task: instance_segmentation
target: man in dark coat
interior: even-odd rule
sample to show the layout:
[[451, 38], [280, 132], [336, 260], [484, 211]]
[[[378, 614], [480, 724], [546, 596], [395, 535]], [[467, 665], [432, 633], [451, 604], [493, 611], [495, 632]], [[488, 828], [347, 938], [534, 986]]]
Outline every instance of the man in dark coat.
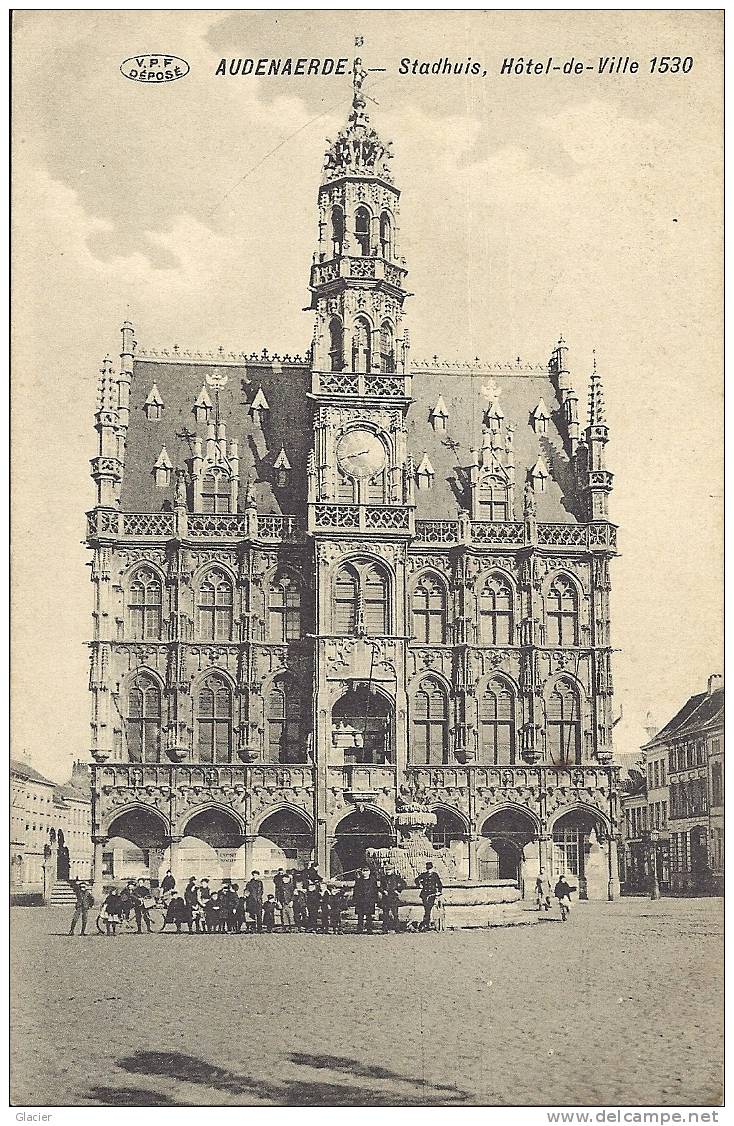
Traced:
[[168, 895], [176, 888], [176, 881], [172, 874], [171, 870], [167, 870], [165, 875], [161, 884], [161, 890], [163, 897]]
[[554, 888], [554, 895], [558, 899], [561, 916], [562, 921], [567, 921], [571, 908], [571, 893], [577, 890], [575, 886], [570, 885], [566, 879], [565, 874], [561, 874]]
[[80, 882], [76, 880], [70, 880], [69, 882], [74, 892], [76, 899], [75, 908], [70, 927], [69, 935], [73, 935], [75, 930], [76, 923], [81, 920], [81, 935], [86, 935], [86, 932], [89, 908], [94, 905], [94, 899], [85, 882]]
[[149, 904], [152, 898], [150, 889], [142, 877], [138, 879], [133, 890], [134, 902], [134, 910], [136, 922], [137, 933], [142, 933], [142, 923], [145, 922], [148, 933], [151, 933], [152, 925], [149, 913]]
[[252, 922], [248, 929], [255, 930], [261, 934], [263, 927], [263, 900], [264, 890], [259, 871], [253, 870], [251, 877], [245, 886], [246, 900], [246, 912]]
[[295, 882], [291, 872], [285, 872], [281, 867], [276, 874], [274, 881], [275, 898], [280, 912], [283, 930], [291, 930], [295, 922], [293, 907], [293, 899], [295, 891]]
[[396, 932], [398, 931], [400, 893], [407, 887], [405, 880], [400, 876], [395, 867], [391, 866], [383, 873], [379, 883], [379, 888], [382, 911], [382, 925], [383, 933], [387, 933], [391, 929]]
[[312, 933], [317, 930], [321, 902], [319, 889], [319, 885], [312, 883], [308, 885], [306, 892], [306, 906], [307, 914], [306, 933]]
[[423, 903], [424, 911], [424, 917], [419, 926], [419, 930], [424, 931], [429, 930], [431, 926], [431, 914], [437, 898], [443, 891], [442, 882], [438, 874], [434, 869], [432, 862], [427, 862], [425, 872], [418, 875], [416, 879], [416, 884], [420, 889], [420, 897]]
[[187, 923], [190, 934], [195, 929], [198, 934], [202, 930], [203, 912], [200, 905], [198, 889], [196, 885], [195, 877], [191, 876], [184, 892], [184, 900], [187, 911]]
[[353, 901], [357, 917], [357, 933], [372, 933], [373, 927], [373, 919], [378, 897], [378, 884], [376, 875], [366, 864], [357, 875], [354, 886], [353, 895]]

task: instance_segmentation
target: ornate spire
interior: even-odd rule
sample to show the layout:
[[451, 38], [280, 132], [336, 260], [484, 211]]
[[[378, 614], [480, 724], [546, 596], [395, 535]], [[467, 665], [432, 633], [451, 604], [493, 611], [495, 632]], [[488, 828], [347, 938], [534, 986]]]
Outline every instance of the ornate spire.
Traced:
[[[361, 57], [355, 57], [352, 72], [353, 96], [347, 126], [339, 132], [334, 142], [329, 141], [329, 147], [325, 155], [324, 178], [325, 183], [346, 175], [365, 175], [378, 177], [388, 183], [393, 182], [387, 163], [393, 158], [390, 141], [385, 145], [371, 126], [366, 107], [368, 97], [362, 88], [370, 70], [364, 69]], [[361, 46], [362, 38], [357, 36], [356, 45]]]
[[602, 426], [606, 425], [604, 402], [604, 395], [601, 375], [597, 368], [595, 350], [593, 356], [593, 368], [590, 381], [589, 394], [589, 418], [588, 423], [589, 427]]

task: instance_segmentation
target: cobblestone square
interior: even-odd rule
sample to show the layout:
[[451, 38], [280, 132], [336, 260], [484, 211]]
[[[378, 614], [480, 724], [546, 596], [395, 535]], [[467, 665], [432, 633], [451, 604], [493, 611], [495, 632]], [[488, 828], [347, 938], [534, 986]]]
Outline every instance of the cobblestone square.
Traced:
[[12, 1098], [15, 1105], [415, 1105], [718, 1104], [722, 1094], [723, 905], [716, 899], [629, 899], [611, 903], [579, 903], [568, 926], [554, 919], [537, 926], [389, 936], [262, 935], [67, 937], [69, 914], [58, 910], [12, 910]]

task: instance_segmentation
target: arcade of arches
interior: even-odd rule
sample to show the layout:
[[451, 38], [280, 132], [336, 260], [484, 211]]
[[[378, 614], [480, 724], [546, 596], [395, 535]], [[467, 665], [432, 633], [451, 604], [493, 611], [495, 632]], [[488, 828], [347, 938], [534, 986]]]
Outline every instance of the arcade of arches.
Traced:
[[[279, 868], [302, 868], [314, 857], [314, 826], [306, 814], [292, 808], [280, 808], [265, 816], [251, 833], [245, 833], [236, 815], [221, 807], [210, 807], [194, 812], [184, 824], [180, 837], [170, 835], [162, 814], [137, 807], [119, 814], [111, 821], [104, 847], [104, 875], [117, 879], [144, 878], [159, 881], [169, 866], [179, 878], [207, 877], [214, 881], [228, 878], [243, 881], [254, 868], [266, 876]], [[437, 822], [429, 834], [435, 848], [448, 848], [456, 863], [457, 879], [517, 886], [526, 898], [532, 897], [534, 880], [541, 864], [552, 881], [564, 872], [573, 878], [581, 898], [607, 898], [609, 876], [609, 837], [602, 817], [584, 808], [570, 810], [557, 817], [548, 833], [540, 836], [536, 819], [526, 810], [508, 807], [484, 818], [478, 838], [472, 836], [463, 817], [447, 807], [435, 806]], [[362, 806], [341, 816], [330, 839], [330, 876], [351, 875], [363, 864], [366, 848], [385, 848], [397, 843], [391, 820], [379, 809]]]

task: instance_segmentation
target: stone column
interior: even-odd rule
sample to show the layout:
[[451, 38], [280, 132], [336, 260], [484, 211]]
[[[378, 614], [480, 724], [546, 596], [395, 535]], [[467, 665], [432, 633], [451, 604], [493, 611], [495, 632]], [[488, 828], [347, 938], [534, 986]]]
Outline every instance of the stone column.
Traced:
[[253, 848], [257, 834], [249, 833], [243, 837], [244, 849], [245, 876], [248, 880], [251, 876], [253, 861]]
[[178, 882], [180, 874], [180, 865], [181, 861], [180, 854], [180, 846], [182, 838], [178, 837], [169, 837], [169, 857], [168, 864], [173, 876]]
[[103, 892], [103, 850], [108, 838], [104, 836], [92, 836], [93, 848], [92, 882], [93, 882], [92, 892], [96, 906], [100, 906], [104, 897]]
[[468, 837], [469, 849], [469, 880], [477, 882], [479, 878], [479, 872], [478, 849], [482, 839], [481, 835], [477, 834], [472, 834]]
[[621, 893], [619, 875], [618, 848], [616, 839], [609, 837], [607, 842], [608, 852], [609, 875], [608, 886], [608, 900], [611, 901], [618, 899]]

